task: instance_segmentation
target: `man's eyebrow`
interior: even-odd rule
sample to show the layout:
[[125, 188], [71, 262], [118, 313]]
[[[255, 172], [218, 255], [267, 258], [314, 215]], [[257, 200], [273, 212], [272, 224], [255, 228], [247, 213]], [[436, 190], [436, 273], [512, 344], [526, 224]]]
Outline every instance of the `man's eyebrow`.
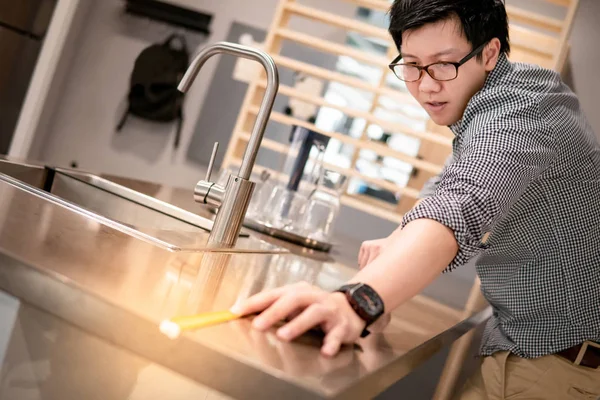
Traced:
[[[457, 53], [459, 52], [459, 50], [455, 48], [450, 48], [434, 54], [430, 57], [435, 58], [440, 56], [447, 55]], [[403, 58], [409, 57], [410, 58], [419, 58], [417, 56], [405, 53], [402, 53]]]

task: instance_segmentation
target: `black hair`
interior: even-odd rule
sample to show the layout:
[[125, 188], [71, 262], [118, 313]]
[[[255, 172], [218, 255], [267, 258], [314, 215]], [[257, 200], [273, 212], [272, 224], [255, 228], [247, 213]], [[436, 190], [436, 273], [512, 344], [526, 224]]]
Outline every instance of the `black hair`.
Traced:
[[461, 22], [465, 37], [472, 45], [473, 49], [495, 38], [499, 38], [501, 45], [501, 53], [510, 54], [510, 48], [508, 18], [505, 6], [502, 0], [395, 0], [389, 12], [390, 18], [389, 31], [400, 53], [401, 52], [402, 34], [407, 31], [420, 28], [424, 25], [457, 17]]

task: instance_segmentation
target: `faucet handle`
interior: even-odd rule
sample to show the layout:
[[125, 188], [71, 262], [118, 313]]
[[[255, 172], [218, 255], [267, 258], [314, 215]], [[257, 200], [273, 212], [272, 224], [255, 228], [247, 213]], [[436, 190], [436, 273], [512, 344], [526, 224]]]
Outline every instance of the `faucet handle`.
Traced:
[[210, 182], [210, 180], [214, 164], [215, 159], [218, 152], [219, 142], [215, 142], [210, 159], [205, 181]]

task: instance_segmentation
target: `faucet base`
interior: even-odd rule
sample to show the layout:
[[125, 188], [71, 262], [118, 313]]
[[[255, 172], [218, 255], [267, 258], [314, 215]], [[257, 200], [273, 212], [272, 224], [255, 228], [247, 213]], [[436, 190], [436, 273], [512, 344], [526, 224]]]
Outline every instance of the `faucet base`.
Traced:
[[249, 203], [255, 187], [255, 183], [239, 176], [231, 175], [228, 180], [224, 193], [223, 201], [220, 206], [211, 232], [208, 241], [209, 246], [214, 245], [221, 247], [231, 247], [235, 246], [238, 236], [239, 231], [241, 230]]

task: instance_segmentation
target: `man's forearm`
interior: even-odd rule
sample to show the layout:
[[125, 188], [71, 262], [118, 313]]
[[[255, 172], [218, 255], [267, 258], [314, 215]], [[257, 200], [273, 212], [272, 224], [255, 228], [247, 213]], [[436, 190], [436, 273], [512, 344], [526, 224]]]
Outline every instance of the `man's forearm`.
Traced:
[[451, 263], [458, 251], [458, 244], [453, 233], [450, 229], [436, 221], [425, 219], [420, 219], [407, 224], [404, 229], [395, 231], [391, 236], [391, 242], [377, 258], [357, 274], [351, 281], [366, 283], [375, 289], [383, 299], [387, 311], [391, 311], [420, 292], [441, 274], [444, 269]]

